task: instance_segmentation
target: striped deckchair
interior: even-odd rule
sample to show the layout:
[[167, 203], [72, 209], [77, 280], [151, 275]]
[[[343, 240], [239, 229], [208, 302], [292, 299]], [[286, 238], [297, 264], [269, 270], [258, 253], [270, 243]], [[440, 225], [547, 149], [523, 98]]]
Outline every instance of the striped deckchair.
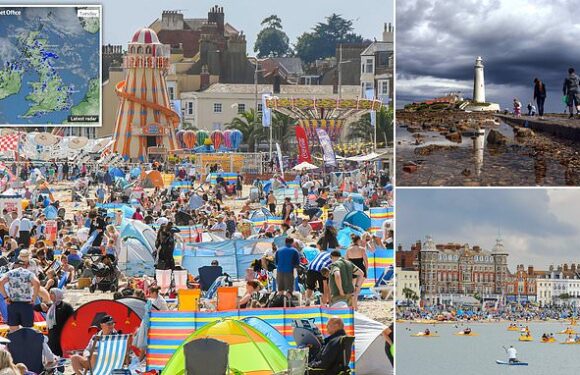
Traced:
[[[113, 370], [122, 369], [126, 361], [128, 354], [128, 348], [130, 347], [132, 335], [108, 335], [104, 336], [95, 336], [95, 340], [96, 340], [100, 341], [98, 346], [95, 366], [86, 374], [97, 375], [107, 375], [112, 374]], [[90, 356], [92, 356], [96, 346], [96, 341], [95, 341], [92, 347]]]

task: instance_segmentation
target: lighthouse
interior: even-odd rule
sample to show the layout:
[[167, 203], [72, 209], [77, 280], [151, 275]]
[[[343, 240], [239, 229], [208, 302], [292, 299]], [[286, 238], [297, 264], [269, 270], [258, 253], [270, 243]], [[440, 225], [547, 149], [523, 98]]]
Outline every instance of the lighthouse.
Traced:
[[156, 33], [152, 29], [144, 28], [136, 32], [129, 43], [127, 53], [123, 60], [123, 66], [126, 72], [125, 80], [116, 85], [115, 91], [120, 101], [113, 138], [114, 142], [112, 150], [128, 160], [148, 161], [149, 157], [164, 156], [176, 149], [176, 142], [175, 131], [179, 124], [179, 115], [172, 110], [165, 78], [170, 65], [169, 58], [169, 47], [160, 43]]
[[476, 103], [486, 103], [485, 93], [484, 70], [484, 66], [480, 55], [476, 60], [474, 68], [474, 80], [473, 101]]

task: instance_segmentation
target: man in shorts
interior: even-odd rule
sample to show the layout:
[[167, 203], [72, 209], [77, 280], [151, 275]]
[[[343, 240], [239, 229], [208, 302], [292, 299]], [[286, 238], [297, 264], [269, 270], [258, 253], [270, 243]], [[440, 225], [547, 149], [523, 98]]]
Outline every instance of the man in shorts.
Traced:
[[286, 292], [291, 298], [291, 294], [294, 289], [294, 269], [298, 267], [300, 256], [297, 250], [293, 246], [294, 240], [290, 237], [285, 238], [285, 247], [278, 249], [274, 255], [277, 271], [277, 275], [276, 279], [278, 292], [282, 293]]
[[328, 303], [328, 279], [323, 276], [323, 270], [328, 271], [332, 263], [329, 252], [321, 249], [314, 259], [309, 263], [308, 267], [306, 285], [307, 285], [306, 296], [306, 304], [310, 305], [311, 303], [313, 292], [317, 290], [323, 294], [323, 303]]
[[[33, 307], [39, 292], [40, 282], [33, 272], [25, 268], [25, 263], [19, 259], [14, 264], [13, 269], [7, 272], [0, 280], [0, 292], [5, 298], [7, 304], [8, 316], [8, 325], [11, 333], [22, 327], [33, 327], [34, 319]], [[8, 284], [9, 290], [4, 287]]]

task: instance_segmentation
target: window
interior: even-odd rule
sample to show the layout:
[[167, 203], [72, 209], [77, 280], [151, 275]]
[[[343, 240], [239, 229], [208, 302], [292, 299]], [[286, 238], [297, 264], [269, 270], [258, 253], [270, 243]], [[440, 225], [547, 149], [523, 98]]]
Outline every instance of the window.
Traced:
[[244, 104], [238, 104], [238, 111], [237, 109], [238, 114], [241, 114], [245, 112], [246, 110], [246, 105]]
[[222, 104], [220, 103], [214, 103], [213, 106], [213, 112], [216, 113], [221, 113], [222, 111]]
[[168, 87], [169, 89], [169, 94], [170, 100], [174, 100], [174, 87]]
[[263, 108], [263, 107], [262, 103], [258, 103], [258, 108], [257, 106], [258, 112], [262, 112]]
[[367, 58], [366, 61], [364, 69], [366, 72], [367, 73], [373, 73], [373, 65], [374, 59], [372, 58]]
[[187, 114], [189, 115], [193, 115], [193, 102], [187, 102]]
[[[379, 86], [380, 94], [383, 95], [388, 95], [389, 93], [389, 85], [388, 81], [380, 81]], [[481, 260], [485, 259], [484, 258], [482, 255]]]
[[222, 126], [222, 123], [216, 122], [215, 121], [212, 125], [213, 130], [221, 130]]

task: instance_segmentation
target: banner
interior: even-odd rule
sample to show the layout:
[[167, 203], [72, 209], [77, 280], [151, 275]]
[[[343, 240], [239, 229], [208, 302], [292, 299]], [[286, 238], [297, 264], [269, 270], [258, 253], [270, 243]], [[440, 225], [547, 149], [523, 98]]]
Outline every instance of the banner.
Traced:
[[376, 127], [376, 111], [370, 111], [370, 119], [371, 125], [372, 127]]
[[316, 131], [322, 148], [324, 152], [323, 159], [325, 164], [331, 166], [336, 166], [336, 159], [335, 154], [333, 150], [331, 141], [327, 133], [324, 129], [318, 128], [317, 127]]
[[264, 93], [266, 94], [262, 94], [262, 123], [263, 127], [270, 127], [271, 123], [272, 113], [271, 114], [271, 109], [267, 108], [266, 103], [266, 99], [268, 99], [271, 95], [268, 93]]
[[282, 154], [280, 146], [277, 142], [276, 145], [278, 156], [279, 163], [280, 169], [281, 174], [284, 175], [284, 171], [283, 162]]
[[45, 223], [45, 235], [48, 241], [50, 241], [53, 243], [56, 241], [57, 237], [57, 222], [54, 220], [47, 220]]
[[312, 162], [308, 144], [308, 141], [306, 133], [303, 127], [299, 126], [296, 126], [295, 130], [298, 147], [298, 163], [306, 162], [310, 163]]

